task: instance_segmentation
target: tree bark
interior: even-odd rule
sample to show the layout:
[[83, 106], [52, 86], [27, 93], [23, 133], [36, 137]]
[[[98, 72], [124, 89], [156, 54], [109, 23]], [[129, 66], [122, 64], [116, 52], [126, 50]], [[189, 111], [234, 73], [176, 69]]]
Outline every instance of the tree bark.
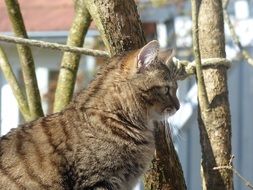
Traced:
[[[213, 170], [214, 166], [229, 165], [229, 161], [231, 156], [231, 121], [228, 97], [227, 76], [227, 69], [224, 65], [220, 64], [219, 65], [207, 66], [203, 66], [203, 73], [209, 106], [205, 109], [203, 101], [199, 101], [199, 119], [200, 139], [202, 151], [202, 162], [201, 162], [203, 189], [210, 190], [233, 190], [233, 183], [232, 172], [228, 170]], [[226, 58], [225, 50], [224, 27], [223, 19], [222, 2], [221, 0], [199, 0], [199, 18], [198, 22], [199, 32], [199, 43], [201, 59], [210, 58]]]
[[[143, 46], [146, 42], [137, 10], [134, 0], [123, 1], [119, 0], [86, 0], [86, 6], [90, 13], [102, 36], [104, 42], [111, 55], [119, 54], [125, 51], [139, 48]], [[172, 142], [170, 139], [167, 145], [165, 130], [163, 125], [158, 124], [155, 132], [156, 148], [156, 154], [152, 162], [152, 166], [145, 177], [145, 186], [147, 190], [182, 190], [186, 189], [185, 183], [181, 166]]]
[[[55, 94], [54, 112], [58, 112], [62, 110], [71, 100], [73, 95], [74, 88], [75, 86], [76, 76], [78, 69], [80, 58], [80, 54], [71, 53], [66, 51], [63, 55], [57, 86]], [[84, 4], [84, 0], [75, 0], [75, 17], [68, 35], [67, 45], [80, 47], [83, 45], [84, 39], [88, 29], [91, 22], [91, 18], [89, 13]]]
[[155, 136], [156, 142], [155, 140], [156, 149], [155, 156], [151, 164], [150, 168], [147, 172], [145, 176], [146, 181], [144, 185], [146, 190], [182, 190], [186, 189], [186, 185], [183, 176], [182, 168], [180, 163], [172, 141], [169, 131], [166, 135], [166, 126], [162, 123], [155, 123]]

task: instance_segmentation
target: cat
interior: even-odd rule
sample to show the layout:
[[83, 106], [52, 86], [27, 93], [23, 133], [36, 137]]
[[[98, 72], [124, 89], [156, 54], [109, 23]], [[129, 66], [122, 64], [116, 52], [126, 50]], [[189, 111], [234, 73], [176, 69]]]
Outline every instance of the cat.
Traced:
[[176, 95], [177, 83], [172, 70], [171, 52], [159, 52], [159, 45], [157, 41], [151, 41], [142, 48], [114, 58], [99, 72], [94, 80], [85, 91], [81, 92], [64, 110], [22, 125], [12, 130], [0, 139], [0, 189], [9, 190], [23, 189], [28, 190], [123, 190], [131, 190], [139, 178], [147, 168], [154, 154], [153, 121], [160, 121], [173, 114], [178, 110], [180, 105]]

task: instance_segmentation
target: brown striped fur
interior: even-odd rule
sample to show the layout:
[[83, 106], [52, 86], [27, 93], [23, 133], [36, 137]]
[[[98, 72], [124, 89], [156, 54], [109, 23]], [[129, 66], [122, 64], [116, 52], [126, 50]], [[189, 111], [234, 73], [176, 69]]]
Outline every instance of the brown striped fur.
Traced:
[[152, 121], [160, 120], [173, 113], [180, 107], [175, 93], [177, 86], [173, 74], [165, 62], [170, 62], [170, 55], [158, 57], [158, 45], [157, 41], [152, 41], [140, 50], [130, 52], [125, 55], [114, 58], [97, 76], [88, 89], [76, 97], [65, 110], [20, 126], [1, 138], [0, 143], [0, 189], [9, 190], [23, 189], [32, 190], [65, 190], [78, 189], [87, 190], [130, 190], [148, 166], [154, 151], [153, 128]]

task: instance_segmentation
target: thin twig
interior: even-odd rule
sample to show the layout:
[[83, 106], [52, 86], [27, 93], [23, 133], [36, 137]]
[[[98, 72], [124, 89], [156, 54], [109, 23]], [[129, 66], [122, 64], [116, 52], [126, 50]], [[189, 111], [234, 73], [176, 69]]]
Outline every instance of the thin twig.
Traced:
[[90, 49], [86, 48], [74, 47], [66, 45], [55, 43], [48, 42], [37, 40], [27, 39], [16, 37], [9, 36], [5, 35], [0, 35], [0, 41], [2, 41], [12, 43], [25, 45], [29, 46], [33, 46], [41, 48], [47, 48], [64, 52], [70, 52], [79, 54], [83, 54], [98, 57], [109, 57], [109, 55], [107, 52], [103, 51]]
[[191, 1], [192, 7], [192, 29], [193, 47], [195, 57], [196, 67], [196, 74], [197, 78], [198, 88], [199, 101], [203, 103], [202, 105], [203, 105], [204, 110], [208, 109], [209, 105], [207, 94], [204, 81], [203, 72], [202, 73], [201, 57], [199, 47], [198, 28], [198, 20], [199, 4], [198, 0], [193, 0]]
[[225, 169], [233, 171], [234, 175], [235, 174], [244, 182], [245, 186], [250, 187], [248, 188], [253, 189], [253, 185], [246, 179], [235, 169], [231, 166], [217, 166], [219, 167], [215, 167], [212, 169], [217, 170]]
[[226, 10], [229, 1], [227, 0], [223, 3], [223, 9], [224, 19], [225, 21], [228, 25], [231, 35], [232, 38], [235, 44], [237, 45], [241, 52], [245, 60], [251, 65], [253, 65], [253, 59], [250, 55], [245, 49], [242, 45], [237, 34], [236, 33], [233, 25], [228, 14], [227, 9]]
[[223, 0], [222, 4], [223, 2], [223, 9], [227, 9], [229, 2], [229, 0]]
[[230, 159], [229, 164], [226, 166], [222, 166], [214, 167], [213, 170], [218, 170], [225, 169], [230, 170], [240, 178], [245, 184], [245, 186], [250, 187], [248, 188], [253, 189], [253, 185], [246, 179], [234, 168], [232, 164], [234, 157], [234, 155], [232, 155]]
[[11, 66], [3, 49], [0, 46], [0, 67], [8, 83], [9, 84], [16, 99], [21, 113], [26, 121], [29, 121], [30, 119], [30, 114], [28, 104], [26, 99], [19, 85], [11, 67]]
[[[30, 116], [34, 119], [35, 119], [44, 115], [43, 112], [42, 108], [40, 95], [38, 87], [37, 78], [36, 78], [34, 62], [31, 50], [29, 46], [19, 45], [17, 45], [17, 48], [20, 60], [23, 76], [28, 104], [30, 112]], [[5, 0], [6, 5], [8, 12], [9, 17], [12, 24], [13, 30], [16, 36], [24, 38], [28, 38], [23, 20], [19, 5], [17, 0]]]

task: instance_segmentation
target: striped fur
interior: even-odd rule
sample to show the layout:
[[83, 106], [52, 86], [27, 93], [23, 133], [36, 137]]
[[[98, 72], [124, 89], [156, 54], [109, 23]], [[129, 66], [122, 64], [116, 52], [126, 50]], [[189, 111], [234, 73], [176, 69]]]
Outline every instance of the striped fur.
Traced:
[[[157, 51], [148, 51], [142, 48], [143, 51], [137, 50], [112, 59], [108, 65], [98, 73], [96, 79], [90, 84], [89, 88], [77, 96], [65, 110], [20, 126], [7, 134], [0, 139], [0, 189], [9, 190], [23, 189], [32, 190], [107, 190], [130, 190], [148, 166], [154, 151], [153, 127], [152, 122], [163, 119], [174, 112], [180, 107], [175, 93], [177, 86], [173, 75], [165, 63], [171, 60], [160, 60], [155, 54], [145, 60], [137, 60], [146, 58], [144, 53], [157, 53]], [[154, 41], [143, 48], [156, 48]], [[141, 65], [142, 61], [146, 64], [148, 59], [148, 65]]]

